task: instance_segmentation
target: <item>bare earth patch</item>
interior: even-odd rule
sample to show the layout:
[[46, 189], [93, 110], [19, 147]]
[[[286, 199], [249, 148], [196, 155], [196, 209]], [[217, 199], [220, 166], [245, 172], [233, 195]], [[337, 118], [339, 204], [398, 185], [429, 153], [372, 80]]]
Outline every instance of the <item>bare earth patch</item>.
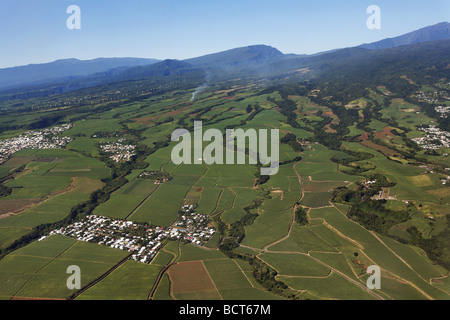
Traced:
[[41, 199], [9, 199], [5, 200], [0, 200], [0, 219], [2, 219], [10, 216], [14, 214], [22, 211], [32, 206], [41, 201]]
[[375, 136], [377, 139], [381, 139], [387, 136], [393, 136], [395, 135], [391, 132], [391, 128], [389, 126], [385, 126], [387, 127], [384, 127], [383, 131], [376, 133]]
[[398, 157], [399, 153], [398, 152], [387, 147], [376, 144], [369, 140], [365, 140], [361, 142], [359, 142], [363, 145], [374, 150], [379, 151], [385, 154], [390, 155], [397, 155]]
[[216, 289], [204, 265], [201, 261], [194, 261], [190, 262], [178, 263], [171, 266], [168, 270], [168, 274], [172, 283], [172, 290], [173, 294], [186, 293], [190, 292], [207, 291], [216, 290]]

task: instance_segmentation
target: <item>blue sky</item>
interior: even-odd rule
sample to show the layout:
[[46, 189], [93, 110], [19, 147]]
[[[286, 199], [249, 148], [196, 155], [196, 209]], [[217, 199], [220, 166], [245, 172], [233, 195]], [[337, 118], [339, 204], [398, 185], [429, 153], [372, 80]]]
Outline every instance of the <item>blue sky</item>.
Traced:
[[[67, 58], [90, 59], [101, 57], [131, 57], [183, 59], [243, 46], [258, 44], [270, 45], [285, 53], [309, 54], [332, 49], [353, 46], [403, 34], [436, 23], [450, 20], [450, 0], [369, 0], [220, 0], [9, 0], [0, 0], [0, 68], [33, 63], [41, 63]], [[367, 15], [366, 10], [369, 5], [378, 5], [381, 9], [381, 30], [369, 30], [366, 26]], [[69, 5], [78, 5], [81, 10], [81, 30], [68, 30], [65, 22], [69, 16], [66, 12]]]

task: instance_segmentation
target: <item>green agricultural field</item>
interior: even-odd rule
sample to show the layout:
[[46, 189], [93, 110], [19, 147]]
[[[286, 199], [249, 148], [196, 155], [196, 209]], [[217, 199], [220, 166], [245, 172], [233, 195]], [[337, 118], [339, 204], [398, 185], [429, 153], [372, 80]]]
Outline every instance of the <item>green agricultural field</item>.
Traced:
[[318, 208], [323, 207], [330, 206], [330, 202], [331, 194], [330, 192], [305, 192], [301, 202], [301, 205], [312, 208]]
[[364, 131], [356, 127], [356, 124], [353, 125], [347, 128], [351, 131], [346, 135], [349, 136], [359, 136], [365, 133], [364, 132]]
[[174, 185], [169, 182], [163, 184], [127, 219], [140, 222], [146, 222], [160, 226], [167, 226], [173, 223], [176, 219], [184, 199], [191, 186], [186, 186]]
[[[283, 276], [277, 278], [297, 290], [305, 290], [310, 294], [317, 299], [364, 300], [375, 300], [376, 298], [368, 293], [367, 291], [335, 273], [331, 273], [328, 277], [322, 278], [289, 277]], [[364, 283], [360, 285], [364, 288]]]
[[108, 201], [99, 206], [94, 210], [94, 214], [104, 216], [120, 219], [124, 219], [134, 211], [145, 198], [145, 196], [136, 195], [132, 195], [114, 194]]
[[78, 152], [80, 152], [89, 156], [95, 157], [99, 154], [97, 146], [97, 142], [95, 140], [86, 138], [81, 138], [81, 137], [75, 139], [68, 144], [67, 149], [70, 150], [74, 150]]
[[324, 277], [329, 274], [331, 270], [316, 262], [310, 258], [302, 254], [294, 253], [274, 253], [270, 252], [259, 255], [259, 259], [260, 258], [277, 271], [280, 276], [293, 276], [316, 277]]
[[295, 252], [308, 253], [311, 251], [316, 251], [329, 252], [336, 253], [337, 251], [333, 245], [329, 243], [320, 236], [316, 235], [313, 228], [299, 226], [296, 222], [292, 226], [289, 237], [281, 242], [270, 247], [269, 248], [270, 251], [291, 252]]
[[18, 168], [21, 166], [26, 165], [33, 161], [35, 158], [32, 156], [17, 156], [17, 153], [7, 161], [3, 163], [0, 167], [1, 170], [0, 173], [5, 173], [12, 170], [14, 168]]
[[154, 299], [155, 300], [173, 300], [171, 296], [170, 295], [170, 280], [167, 274], [165, 273], [162, 278], [155, 292]]
[[345, 186], [345, 183], [337, 181], [338, 182], [325, 182], [319, 181], [303, 180], [303, 185], [305, 192], [329, 192], [338, 187]]
[[[280, 166], [277, 174], [270, 177], [270, 178], [266, 185], [276, 188], [280, 188], [286, 191], [300, 191], [301, 189], [298, 176], [292, 164], [288, 164]], [[294, 164], [297, 166], [299, 163]]]
[[[393, 99], [390, 106], [382, 110], [383, 117], [388, 118], [395, 118], [399, 126], [410, 129], [416, 132], [416, 127], [421, 124], [429, 123], [433, 120], [421, 112], [419, 107], [407, 102], [402, 99]], [[407, 134], [410, 136], [411, 132]]]
[[68, 187], [71, 183], [73, 178], [78, 177], [88, 177], [91, 179], [100, 179], [105, 178], [110, 175], [110, 170], [101, 162], [97, 159], [85, 157], [69, 151], [56, 150], [38, 150], [34, 152], [35, 161], [28, 163], [25, 171], [14, 179], [6, 183], [6, 186], [13, 188], [13, 192], [8, 196], [3, 199], [29, 199], [44, 198], [44, 197]]
[[149, 179], [142, 179], [136, 178], [125, 185], [115, 192], [117, 194], [126, 195], [147, 196], [155, 190], [157, 185], [155, 185], [153, 180]]
[[244, 206], [251, 203], [254, 200], [258, 198], [261, 194], [261, 192], [257, 190], [245, 188], [234, 188], [233, 190], [236, 194], [236, 198], [234, 202], [234, 206], [237, 207]]
[[104, 279], [77, 297], [77, 300], [147, 300], [149, 294], [152, 287], [161, 268], [161, 267], [139, 263], [134, 261], [127, 261]]
[[174, 254], [161, 250], [160, 250], [154, 259], [151, 261], [151, 265], [158, 266], [165, 266], [169, 264], [174, 258]]
[[352, 239], [366, 243], [370, 243], [377, 242], [376, 238], [368, 231], [356, 223], [347, 218], [347, 217], [334, 207], [327, 207], [329, 208], [311, 209], [309, 212], [309, 216], [313, 219], [319, 219], [326, 222], [343, 234], [348, 236]]
[[126, 252], [94, 244], [78, 242], [72, 239], [58, 236], [54, 236], [41, 242], [34, 243], [30, 246], [17, 250], [0, 261], [0, 267], [3, 281], [7, 285], [2, 285], [0, 295], [6, 297], [55, 298], [63, 299], [68, 297], [74, 292], [67, 288], [66, 283], [68, 276], [66, 269], [73, 264], [79, 266], [82, 272], [81, 282], [83, 287], [104, 273], [126, 256]]
[[10, 167], [6, 167], [3, 165], [1, 166], [0, 167], [0, 178], [1, 178], [7, 175], [8, 173], [11, 169]]
[[217, 206], [219, 201], [219, 197], [221, 196], [222, 192], [222, 190], [217, 188], [202, 188], [200, 199], [198, 203], [198, 207], [196, 208], [196, 212], [207, 215], [213, 212]]
[[[82, 285], [94, 284], [76, 296], [76, 300], [193, 300], [212, 299], [235, 300], [316, 299], [326, 300], [425, 299], [449, 300], [450, 295], [447, 247], [450, 192], [448, 178], [448, 147], [432, 151], [417, 148], [409, 139], [426, 135], [417, 129], [420, 124], [446, 125], [445, 120], [433, 115], [433, 105], [417, 101], [414, 87], [419, 83], [427, 94], [448, 95], [446, 79], [431, 82], [442, 70], [433, 61], [444, 61], [428, 49], [431, 59], [423, 58], [418, 66], [408, 57], [409, 68], [391, 58], [380, 74], [355, 75], [345, 68], [346, 58], [338, 63], [346, 83], [320, 76], [328, 73], [328, 62], [320, 73], [310, 66], [289, 70], [295, 59], [277, 65], [276, 75], [264, 67], [263, 59], [258, 62], [266, 78], [257, 80], [257, 72], [238, 74], [245, 58], [237, 62], [233, 77], [222, 82], [229, 74], [209, 68], [206, 81], [203, 73], [186, 66], [174, 73], [168, 61], [165, 77], [119, 82], [46, 96], [44, 91], [22, 92], [20, 96], [33, 98], [2, 97], [1, 139], [13, 138], [31, 128], [70, 123], [73, 127], [61, 134], [72, 139], [64, 149], [24, 149], [11, 156], [0, 168], [0, 178], [12, 174], [2, 185], [0, 203], [0, 299], [23, 298], [45, 298], [66, 299], [78, 292], [66, 288], [67, 266], [74, 265], [81, 267]], [[37, 241], [52, 230], [82, 219], [90, 214], [172, 228], [184, 204], [195, 205], [195, 211], [207, 218], [207, 226], [216, 228], [213, 238], [202, 245], [164, 238], [154, 259], [148, 264], [124, 259], [132, 253], [63, 236], [53, 236]], [[280, 142], [278, 174], [261, 177], [259, 165], [252, 164], [247, 153], [244, 164], [206, 164], [201, 153], [191, 157], [201, 164], [174, 164], [171, 151], [179, 143], [170, 139], [175, 129], [186, 129], [193, 134], [194, 121], [202, 121], [203, 133], [210, 129], [279, 130], [280, 138], [294, 133], [300, 146]], [[99, 148], [99, 143], [116, 142], [120, 140], [137, 147], [135, 156], [128, 161], [115, 162]], [[372, 201], [371, 189], [361, 181], [372, 179], [377, 173], [396, 185], [388, 188], [390, 198], [386, 201]], [[376, 215], [354, 214], [360, 203], [364, 211], [389, 209], [405, 219], [387, 225]], [[366, 285], [369, 265], [380, 265], [382, 289], [369, 291]], [[170, 179], [160, 184], [139, 175], [151, 171], [160, 172]], [[305, 219], [295, 219], [298, 207], [304, 208]], [[387, 83], [369, 83], [374, 75]], [[208, 82], [192, 100], [193, 94], [204, 81]], [[418, 47], [413, 56], [422, 57]], [[212, 141], [203, 141], [203, 149]], [[153, 232], [149, 229], [129, 232]], [[368, 230], [363, 224], [381, 232]], [[387, 54], [400, 54], [395, 49]], [[420, 81], [413, 74], [422, 74]]]
[[235, 261], [231, 260], [209, 260], [204, 262], [206, 268], [219, 292], [223, 299], [228, 300], [228, 299], [247, 300], [247, 299], [254, 300], [281, 299], [273, 294], [268, 293], [259, 288], [254, 286], [247, 276], [243, 272]]
[[2, 249], [6, 248], [10, 245], [17, 239], [18, 239], [26, 234], [30, 232], [30, 231], [31, 230], [18, 227], [0, 227], [0, 249]]
[[207, 187], [212, 185], [203, 184], [206, 181], [213, 181], [214, 185], [221, 187], [252, 187], [255, 176], [256, 170], [254, 166], [248, 165], [238, 165], [232, 166], [233, 170], [229, 170], [228, 165], [211, 165], [203, 176], [195, 185], [202, 187]]
[[[245, 192], [252, 189], [243, 188], [235, 189], [223, 188], [221, 193], [220, 196], [216, 210], [218, 212], [229, 209], [235, 208], [242, 205], [241, 202], [238, 202], [239, 195], [241, 192], [247, 194], [249, 194]], [[252, 202], [248, 199], [247, 197], [247, 201]]]
[[379, 266], [416, 285], [423, 296], [427, 298], [434, 297], [439, 299], [443, 297], [444, 293], [431, 286], [426, 278], [437, 277], [441, 276], [440, 270], [433, 267], [425, 257], [417, 251], [417, 248], [398, 243], [391, 239], [370, 233], [341, 214], [335, 208], [318, 209], [310, 210], [310, 215], [312, 219], [322, 219], [328, 223], [347, 239], [351, 240], [354, 244], [362, 248], [366, 255]]
[[256, 219], [253, 224], [245, 228], [246, 236], [242, 243], [245, 245], [256, 248], [261, 248], [266, 245], [270, 244], [284, 236], [288, 229], [293, 213], [293, 209], [290, 209], [282, 211], [263, 211]]
[[373, 158], [367, 161], [376, 165], [376, 169], [372, 171], [386, 175], [389, 180], [396, 183], [394, 187], [390, 189], [390, 195], [397, 195], [397, 199], [405, 200], [432, 201], [439, 202], [439, 197], [435, 194], [433, 194], [433, 190], [439, 190], [440, 186], [438, 180], [434, 177], [430, 177], [431, 180], [420, 175], [425, 169], [409, 165], [404, 165], [387, 159], [379, 153], [373, 150], [356, 143], [350, 142], [343, 142], [345, 146], [354, 150], [374, 154]]
[[226, 259], [226, 257], [221, 251], [215, 250], [209, 250], [197, 247], [191, 244], [181, 245], [180, 248], [181, 254], [178, 260], [178, 262], [194, 261], [203, 260], [203, 261], [219, 259]]
[[422, 278], [427, 279], [439, 278], [447, 274], [445, 270], [440, 267], [433, 264], [428, 258], [423, 250], [417, 247], [411, 246], [407, 246], [396, 241], [390, 238], [381, 236], [382, 241], [387, 245], [393, 250], [415, 270]]
[[89, 138], [96, 132], [116, 132], [121, 131], [121, 127], [118, 119], [108, 119], [105, 118], [101, 119], [87, 119], [76, 122], [72, 129], [64, 133], [69, 136], [81, 136]]
[[301, 194], [298, 192], [283, 192], [282, 194], [278, 193], [274, 194], [271, 199], [268, 199], [264, 201], [262, 207], [260, 207], [264, 210], [273, 211], [285, 210], [291, 208], [293, 208], [294, 204], [301, 198]]
[[372, 120], [369, 125], [370, 128], [377, 132], [381, 132], [387, 125], [386, 123], [378, 120]]
[[2, 239], [0, 243], [4, 246], [13, 242], [30, 231], [30, 229], [39, 225], [44, 224], [52, 223], [63, 220], [69, 213], [73, 207], [80, 203], [88, 200], [91, 193], [101, 188], [104, 184], [100, 181], [82, 177], [74, 179], [71, 184], [71, 189], [59, 194], [54, 195], [37, 203], [26, 209], [18, 215], [14, 215], [0, 220], [0, 227], [2, 231]]
[[[433, 286], [425, 279], [412, 267], [401, 260], [396, 252], [389, 250], [389, 246], [387, 247], [380, 243], [368, 243], [365, 247], [365, 251], [381, 268], [386, 269], [393, 273], [414, 284], [419, 292], [427, 299], [447, 299], [449, 295]], [[426, 268], [425, 264], [422, 268]], [[433, 266], [429, 265], [428, 268]]]
[[[163, 166], [168, 163], [171, 162], [171, 152], [172, 148], [170, 147], [165, 147], [167, 148], [162, 148], [158, 150], [154, 153], [149, 156], [146, 160], [149, 164], [149, 165], [146, 169], [146, 170], [151, 171], [161, 171]], [[169, 172], [166, 171], [167, 173], [171, 173], [171, 171]]]
[[358, 176], [353, 176], [342, 173], [338, 171], [338, 164], [332, 162], [324, 163], [311, 163], [306, 161], [316, 159], [310, 159], [305, 157], [300, 163], [296, 165], [296, 169], [303, 179], [306, 179], [310, 177], [314, 181], [354, 181], [358, 179]]
[[247, 213], [243, 208], [239, 207], [231, 209], [229, 209], [224, 211], [221, 215], [221, 220], [225, 222], [226, 223], [230, 224], [243, 218]]
[[351, 263], [347, 257], [342, 253], [315, 252], [311, 252], [311, 256], [317, 259], [335, 269], [338, 270], [347, 276], [356, 280], [358, 278], [351, 266]]
[[100, 205], [94, 210], [94, 214], [99, 215], [107, 216], [115, 218], [124, 219], [130, 214], [149, 196], [157, 189], [158, 185], [155, 185], [152, 180], [142, 179], [134, 179], [113, 193], [108, 201]]
[[58, 176], [42, 176], [37, 173], [37, 174], [30, 173], [19, 178], [13, 180], [5, 184], [8, 187], [13, 188], [13, 192], [8, 196], [3, 199], [31, 199], [42, 198], [52, 193], [65, 188], [69, 187], [72, 180], [70, 177]]

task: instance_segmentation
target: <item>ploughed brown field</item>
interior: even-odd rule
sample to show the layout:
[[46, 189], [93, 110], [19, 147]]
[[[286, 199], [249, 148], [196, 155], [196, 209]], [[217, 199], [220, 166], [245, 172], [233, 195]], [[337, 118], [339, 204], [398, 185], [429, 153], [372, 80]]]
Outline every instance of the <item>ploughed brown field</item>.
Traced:
[[4, 218], [9, 213], [15, 212], [13, 213], [19, 212], [41, 201], [41, 199], [9, 199], [7, 200], [0, 200], [0, 219]]
[[369, 140], [365, 140], [359, 143], [374, 150], [379, 151], [385, 154], [394, 156], [399, 155], [399, 153], [387, 147], [376, 144]]
[[16, 156], [18, 157], [13, 157], [11, 158], [3, 164], [1, 165], [4, 167], [13, 168], [17, 168], [23, 165], [25, 165], [34, 160], [34, 157], [22, 157]]
[[391, 132], [391, 128], [389, 126], [385, 126], [387, 127], [384, 127], [383, 131], [376, 133], [375, 136], [377, 139], [381, 139], [387, 136], [393, 136], [395, 135]]
[[202, 261], [192, 261], [190, 262], [186, 262], [174, 264], [168, 269], [168, 273], [171, 283], [171, 293], [177, 298], [189, 299], [190, 294], [195, 296], [199, 294], [215, 299], [219, 298], [217, 290], [208, 273]]
[[150, 116], [137, 118], [133, 119], [132, 120], [137, 123], [147, 125], [155, 123], [155, 122], [164, 117], [173, 116], [183, 113], [187, 110], [187, 108], [183, 108], [178, 110], [172, 111], [158, 115], [154, 116]]

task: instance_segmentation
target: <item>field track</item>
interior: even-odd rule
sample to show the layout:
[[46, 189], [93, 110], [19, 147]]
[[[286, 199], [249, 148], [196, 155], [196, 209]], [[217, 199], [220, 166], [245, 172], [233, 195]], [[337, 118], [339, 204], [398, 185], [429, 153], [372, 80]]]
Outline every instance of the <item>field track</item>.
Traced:
[[68, 298], [68, 300], [73, 300], [84, 292], [86, 291], [105, 278], [115, 270], [127, 261], [128, 261], [132, 254], [131, 252], [130, 254], [120, 261], [105, 273], [78, 291]]

